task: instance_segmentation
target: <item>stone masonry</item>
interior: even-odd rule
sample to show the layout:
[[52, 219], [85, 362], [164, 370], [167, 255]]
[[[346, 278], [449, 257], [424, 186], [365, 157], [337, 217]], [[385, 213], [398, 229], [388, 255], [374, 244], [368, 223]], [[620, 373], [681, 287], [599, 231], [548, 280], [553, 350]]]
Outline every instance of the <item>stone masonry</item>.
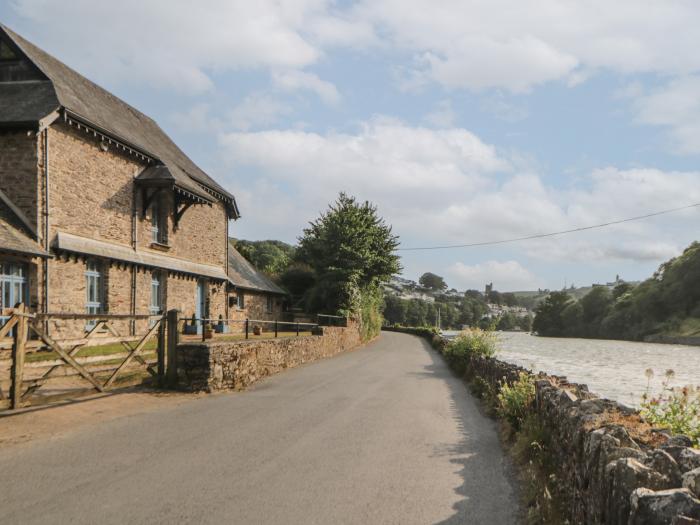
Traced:
[[264, 377], [278, 373], [284, 370], [351, 350], [362, 344], [357, 324], [351, 323], [348, 328], [332, 327], [321, 327], [318, 335], [272, 339], [225, 341], [179, 344], [178, 349], [178, 373], [181, 387], [190, 390], [212, 392], [223, 390], [241, 390]]

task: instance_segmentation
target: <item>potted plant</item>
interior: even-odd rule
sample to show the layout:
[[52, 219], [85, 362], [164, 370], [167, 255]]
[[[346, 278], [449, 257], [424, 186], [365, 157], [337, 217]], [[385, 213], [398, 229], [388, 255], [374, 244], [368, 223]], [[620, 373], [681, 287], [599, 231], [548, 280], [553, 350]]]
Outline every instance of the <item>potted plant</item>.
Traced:
[[204, 335], [204, 339], [211, 339], [213, 336], [214, 331], [210, 322], [206, 322], [203, 327]]
[[223, 319], [223, 317], [220, 313], [219, 318], [217, 323], [214, 327], [215, 332], [218, 333], [226, 333], [228, 327], [225, 323]]
[[253, 334], [257, 336], [263, 335], [262, 334], [263, 330], [261, 325], [257, 324], [253, 326]]
[[188, 335], [196, 335], [197, 333], [197, 324], [195, 315], [193, 313], [191, 320], [188, 322], [186, 321], [183, 327], [183, 334]]

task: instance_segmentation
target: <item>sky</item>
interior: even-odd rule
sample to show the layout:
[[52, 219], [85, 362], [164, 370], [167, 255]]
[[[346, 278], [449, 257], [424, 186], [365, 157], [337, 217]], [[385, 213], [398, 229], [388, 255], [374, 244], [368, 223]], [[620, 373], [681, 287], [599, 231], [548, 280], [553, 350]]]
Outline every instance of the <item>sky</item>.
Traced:
[[[192, 159], [236, 196], [243, 217], [231, 225], [231, 235], [249, 240], [276, 239], [294, 243], [303, 230], [342, 191], [373, 202], [407, 248], [492, 241], [574, 228], [700, 203], [700, 30], [700, 2], [689, 0], [531, 0], [360, 0], [255, 0], [122, 0], [118, 3], [93, 0], [0, 0], [0, 21], [156, 120]], [[616, 279], [641, 280], [698, 237], [700, 207], [658, 217], [564, 236], [487, 247], [401, 252], [405, 278], [416, 279], [427, 270], [443, 276], [450, 287], [482, 289], [489, 281], [500, 291], [583, 286]]]

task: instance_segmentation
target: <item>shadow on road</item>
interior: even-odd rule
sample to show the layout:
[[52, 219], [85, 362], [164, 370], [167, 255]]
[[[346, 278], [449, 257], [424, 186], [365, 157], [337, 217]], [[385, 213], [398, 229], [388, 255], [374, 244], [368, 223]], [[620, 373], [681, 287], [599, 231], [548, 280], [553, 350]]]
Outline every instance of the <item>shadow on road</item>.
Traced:
[[496, 524], [503, 525], [520, 522], [516, 479], [513, 466], [504, 454], [500, 442], [496, 423], [483, 414], [478, 402], [467, 389], [465, 382], [451, 371], [442, 358], [427, 342], [420, 339], [432, 362], [421, 372], [416, 373], [426, 377], [443, 379], [449, 388], [451, 398], [450, 411], [457, 423], [462, 437], [458, 443], [439, 445], [434, 447], [434, 455], [450, 457], [450, 462], [458, 468], [462, 484], [454, 489], [460, 497], [460, 501], [453, 505], [454, 515], [433, 525], [455, 525], [460, 524], [487, 525]]

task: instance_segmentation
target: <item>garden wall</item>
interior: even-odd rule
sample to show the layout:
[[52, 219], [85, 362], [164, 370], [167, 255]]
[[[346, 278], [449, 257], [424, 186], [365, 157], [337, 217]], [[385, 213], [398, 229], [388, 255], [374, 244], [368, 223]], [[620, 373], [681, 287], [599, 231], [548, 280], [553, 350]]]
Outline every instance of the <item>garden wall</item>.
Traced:
[[[552, 464], [557, 466], [557, 496], [568, 511], [569, 523], [621, 525], [700, 524], [700, 450], [691, 448], [691, 441], [685, 436], [672, 436], [662, 430], [652, 428], [644, 422], [637, 411], [591, 393], [585, 385], [569, 383], [566, 378], [542, 374], [535, 375], [536, 397], [533, 410], [541, 425], [548, 433], [546, 449]], [[497, 390], [502, 381], [513, 382], [521, 372], [532, 373], [522, 368], [493, 358], [472, 358], [467, 373], [480, 377]], [[447, 341], [423, 329], [416, 334], [429, 338], [438, 351], [444, 349]]]
[[354, 349], [362, 343], [357, 323], [350, 322], [348, 327], [318, 327], [319, 335], [271, 339], [224, 341], [215, 341], [181, 344], [177, 348], [179, 385], [188, 390], [212, 392], [222, 390], [241, 390], [262, 378], [305, 363], [311, 362]]

